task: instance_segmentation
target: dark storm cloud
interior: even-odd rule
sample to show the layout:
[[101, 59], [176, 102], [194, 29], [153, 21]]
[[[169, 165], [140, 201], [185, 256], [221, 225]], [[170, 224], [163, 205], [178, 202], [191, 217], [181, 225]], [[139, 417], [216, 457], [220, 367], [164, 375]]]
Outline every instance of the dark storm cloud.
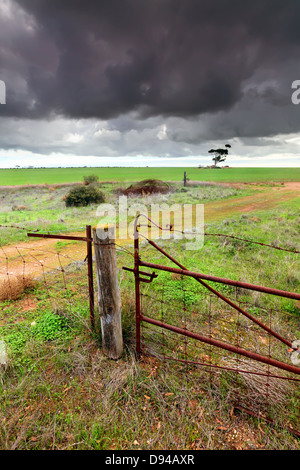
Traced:
[[[297, 78], [300, 49], [300, 29], [297, 24], [300, 17], [300, 0], [252, 0], [248, 2], [239, 0], [15, 0], [19, 15], [10, 19], [12, 31], [7, 25], [6, 35], [0, 33], [4, 41], [0, 54], [0, 77], [8, 80], [7, 105], [2, 115], [37, 118], [58, 114], [73, 118], [114, 118], [133, 111], [140, 118], [155, 116], [191, 118], [209, 113], [225, 112], [234, 109], [239, 103], [256, 102], [263, 109], [263, 103], [277, 107], [291, 107], [291, 82]], [[281, 123], [279, 119], [273, 131], [279, 131]], [[22, 25], [22, 18], [26, 18], [27, 26]], [[263, 88], [259, 86], [262, 80], [267, 84]], [[240, 134], [247, 131], [238, 127]], [[276, 80], [276, 86], [267, 83]], [[238, 109], [237, 116], [245, 114]], [[291, 131], [297, 125], [293, 121]]]

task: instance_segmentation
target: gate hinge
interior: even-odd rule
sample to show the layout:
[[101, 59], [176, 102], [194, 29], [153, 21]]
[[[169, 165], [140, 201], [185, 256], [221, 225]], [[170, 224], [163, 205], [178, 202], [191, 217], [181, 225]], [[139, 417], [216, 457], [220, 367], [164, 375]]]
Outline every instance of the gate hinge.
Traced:
[[[142, 277], [138, 277], [138, 280], [142, 282], [149, 283], [151, 283], [152, 282], [154, 278], [158, 277], [158, 274], [154, 273], [156, 272], [148, 273], [143, 271], [139, 271], [139, 274], [142, 274], [144, 276], [149, 276], [149, 279], [146, 279]], [[123, 267], [121, 268], [127, 271], [134, 272], [134, 269], [129, 268], [125, 267]]]

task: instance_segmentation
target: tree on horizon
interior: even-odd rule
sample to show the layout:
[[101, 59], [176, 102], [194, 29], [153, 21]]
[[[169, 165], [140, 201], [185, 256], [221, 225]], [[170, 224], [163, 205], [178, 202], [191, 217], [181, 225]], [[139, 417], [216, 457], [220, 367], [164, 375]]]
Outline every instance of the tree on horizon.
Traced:
[[214, 166], [216, 167], [218, 162], [219, 163], [225, 161], [228, 154], [228, 148], [232, 148], [230, 144], [225, 144], [225, 150], [224, 148], [212, 149], [207, 152], [215, 155], [212, 159], [214, 162]]

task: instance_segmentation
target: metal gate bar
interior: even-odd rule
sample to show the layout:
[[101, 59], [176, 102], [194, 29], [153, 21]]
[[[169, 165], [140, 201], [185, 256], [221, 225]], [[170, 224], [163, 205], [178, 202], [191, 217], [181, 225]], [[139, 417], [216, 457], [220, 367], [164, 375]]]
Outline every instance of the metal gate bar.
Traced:
[[[265, 325], [206, 283], [202, 279], [209, 280], [227, 285], [231, 285], [278, 296], [300, 300], [300, 294], [285, 291], [232, 280], [193, 272], [188, 270], [170, 255], [167, 253], [154, 242], [143, 236], [152, 246], [177, 265], [180, 269], [164, 266], [157, 264], [145, 262], [140, 259], [139, 252], [139, 235], [137, 221], [139, 216], [135, 219], [134, 230], [134, 268], [133, 270], [135, 277], [136, 315], [136, 344], [137, 354], [141, 353], [140, 337], [141, 323], [143, 321], [195, 339], [247, 357], [279, 368], [299, 375], [300, 371], [299, 367], [289, 365], [279, 361], [221, 342], [168, 324], [145, 316], [141, 314], [140, 297], [140, 282], [145, 282], [145, 278], [140, 277], [141, 272], [140, 269], [141, 266], [158, 269], [192, 277], [215, 295], [248, 318], [270, 334], [292, 349], [299, 351], [290, 342]], [[154, 273], [148, 276], [154, 277]]]
[[182, 328], [173, 326], [151, 318], [141, 315], [140, 316], [140, 320], [180, 334], [200, 341], [223, 349], [246, 357], [281, 369], [290, 372], [300, 375], [300, 367], [292, 366], [270, 358], [245, 350], [223, 342], [194, 333]]
[[[300, 300], [300, 294], [295, 293], [266, 287], [228, 279], [194, 272], [188, 270], [183, 268], [179, 269], [147, 262], [141, 261], [140, 259], [140, 266], [163, 270], [176, 273], [181, 275], [185, 275], [193, 277], [198, 279], [202, 279], [209, 280], [215, 282], [242, 288], [261, 292], [274, 295], [297, 300]], [[152, 242], [151, 244], [157, 248], [159, 247]], [[167, 254], [164, 252], [165, 256]]]
[[[247, 317], [259, 326], [270, 334], [278, 339], [291, 348], [293, 348], [292, 343], [281, 336], [262, 323], [240, 307], [232, 302], [232, 301], [223, 295], [201, 280], [199, 276], [196, 275], [199, 273], [193, 273], [189, 271], [161, 248], [149, 239], [149, 243], [181, 268], [180, 270], [164, 266], [155, 265], [157, 269], [160, 269], [173, 272], [182, 274], [189, 275], [194, 278], [214, 294], [220, 298], [232, 307]], [[145, 266], [154, 267], [154, 264], [144, 262], [138, 259], [138, 265]], [[288, 294], [293, 294], [292, 292]]]

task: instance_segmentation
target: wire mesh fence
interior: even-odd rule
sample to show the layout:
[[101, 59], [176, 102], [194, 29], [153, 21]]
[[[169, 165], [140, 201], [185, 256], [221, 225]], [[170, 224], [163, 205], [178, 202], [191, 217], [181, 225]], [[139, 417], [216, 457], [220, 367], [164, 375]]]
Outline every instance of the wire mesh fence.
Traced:
[[[58, 234], [57, 239], [46, 240], [42, 238], [34, 241], [30, 240], [30, 243], [22, 242], [15, 244], [0, 246], [0, 301], [3, 310], [14, 301], [14, 309], [24, 311], [35, 310], [41, 302], [51, 306], [52, 310], [57, 310], [73, 312], [74, 316], [79, 309], [85, 317], [87, 326], [91, 326], [89, 319], [90, 311], [90, 301], [91, 293], [88, 287], [87, 264], [87, 254], [86, 243], [74, 240], [62, 240]], [[14, 228], [19, 231], [19, 226]]]
[[[220, 286], [220, 297], [208, 289], [205, 284], [179, 272], [159, 270], [151, 273], [142, 271], [149, 260], [168, 266], [173, 266], [172, 257], [166, 259], [164, 250], [158, 251], [155, 244], [144, 237], [141, 246], [135, 238], [135, 253], [125, 247], [116, 247], [135, 259], [135, 280], [139, 290], [135, 299], [139, 301], [140, 328], [140, 347], [142, 352], [177, 365], [185, 370], [189, 368], [200, 370], [213, 387], [221, 381], [228, 381], [237, 407], [250, 409], [255, 413], [266, 413], [270, 403], [287, 407], [300, 381], [296, 368], [291, 361], [291, 356], [296, 350], [290, 347], [295, 339], [295, 332], [299, 326], [298, 317], [280, 309], [280, 303], [265, 303], [265, 292], [256, 292], [251, 295], [242, 287], [232, 285]], [[93, 313], [91, 306], [91, 288], [94, 296], [94, 286], [91, 282], [91, 272], [88, 268], [88, 261], [92, 262], [91, 250], [87, 250], [87, 245], [92, 243], [91, 236], [79, 237], [47, 235], [36, 232], [35, 242], [0, 246], [0, 301], [2, 305], [13, 300], [23, 311], [36, 308], [36, 301], [45, 298], [55, 308], [64, 308], [75, 314], [77, 309], [85, 309], [86, 320], [89, 327], [93, 324]], [[168, 239], [167, 246], [171, 251], [176, 242]], [[147, 261], [143, 266], [141, 258]]]
[[[280, 300], [276, 302], [275, 294], [281, 295], [299, 300], [299, 294], [261, 287], [261, 291], [256, 291], [253, 285], [246, 285], [252, 289], [250, 293], [242, 283], [224, 285], [218, 284], [217, 291], [190, 273], [170, 268], [174, 263], [183, 268], [170, 254], [175, 243], [168, 241], [168, 252], [146, 237], [137, 235], [135, 244], [136, 254], [134, 271], [136, 286], [137, 326], [137, 350], [142, 354], [154, 356], [171, 364], [176, 364], [185, 371], [189, 368], [200, 370], [208, 381], [214, 386], [221, 381], [228, 381], [237, 407], [248, 410], [252, 413], [266, 416], [270, 405], [289, 406], [299, 390], [299, 341], [295, 341], [299, 328], [299, 317], [280, 308]], [[266, 302], [269, 293], [275, 301]], [[293, 429], [295, 435], [300, 435], [299, 431]], [[295, 412], [299, 416], [299, 406]], [[150, 268], [152, 273], [143, 270]], [[144, 241], [140, 246], [139, 239]], [[178, 248], [174, 252], [178, 254]]]
[[[141, 314], [164, 324], [174, 325], [184, 330], [224, 343], [224, 345], [233, 346], [237, 349], [245, 349], [250, 352], [284, 362], [290, 361], [291, 349], [267, 331], [232, 307], [205, 290], [202, 286], [197, 287], [197, 294], [193, 285], [187, 279], [173, 278], [174, 287], [170, 293], [170, 280], [164, 285], [165, 276], [159, 276], [152, 282], [151, 286], [142, 285], [140, 294], [141, 300]], [[155, 341], [147, 341], [148, 335], [144, 333], [144, 346], [153, 351], [156, 346], [156, 354], [186, 361], [198, 362], [204, 366], [219, 368], [227, 368], [226, 363], [229, 362], [228, 368], [232, 368], [232, 358], [237, 354], [227, 350], [224, 358], [224, 351], [219, 351], [211, 345], [198, 341], [191, 337], [186, 337], [183, 332], [179, 335], [164, 328], [160, 329], [143, 321], [142, 326], [143, 330], [157, 331], [160, 338]], [[245, 296], [239, 293], [239, 288], [233, 288], [234, 292], [231, 296], [227, 295], [237, 305], [253, 313], [257, 319], [271, 331], [275, 331], [292, 342], [295, 334], [295, 317], [287, 313], [280, 315], [280, 322], [276, 312], [260, 307], [245, 300]], [[157, 349], [157, 344], [161, 345], [161, 349]], [[155, 283], [160, 284], [156, 289]]]
[[[0, 238], [0, 302], [3, 307], [15, 300], [17, 306], [19, 302], [24, 309], [34, 308], [36, 296], [47, 298], [56, 308], [58, 304], [73, 311], [77, 308], [82, 311], [84, 309], [88, 312], [89, 320], [88, 326], [94, 328], [95, 324], [95, 311], [96, 283], [93, 277], [94, 249], [95, 243], [92, 238], [92, 231], [91, 226], [86, 226], [86, 230], [76, 234], [44, 233], [37, 229], [33, 231], [17, 225], [0, 225], [0, 229], [7, 230], [18, 235], [22, 230], [28, 239], [3, 245]], [[130, 249], [115, 243], [116, 250], [128, 257], [133, 255]]]

